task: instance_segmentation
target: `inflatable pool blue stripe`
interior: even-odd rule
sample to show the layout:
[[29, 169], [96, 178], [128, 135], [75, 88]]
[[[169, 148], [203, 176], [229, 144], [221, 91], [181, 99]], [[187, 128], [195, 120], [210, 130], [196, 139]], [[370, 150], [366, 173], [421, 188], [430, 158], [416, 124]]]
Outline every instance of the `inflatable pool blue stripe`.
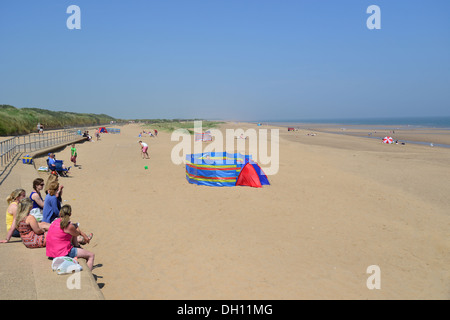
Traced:
[[241, 167], [234, 167], [234, 169], [228, 170], [230, 169], [225, 170], [217, 169], [218, 170], [207, 169], [207, 170], [193, 166], [186, 165], [186, 172], [191, 175], [206, 177], [233, 177], [237, 178], [241, 169]]
[[191, 175], [187, 173], [186, 175], [186, 179], [187, 179], [189, 183], [194, 184], [212, 186], [235, 186], [236, 182], [236, 178], [235, 177], [225, 178], [210, 178], [202, 177]]

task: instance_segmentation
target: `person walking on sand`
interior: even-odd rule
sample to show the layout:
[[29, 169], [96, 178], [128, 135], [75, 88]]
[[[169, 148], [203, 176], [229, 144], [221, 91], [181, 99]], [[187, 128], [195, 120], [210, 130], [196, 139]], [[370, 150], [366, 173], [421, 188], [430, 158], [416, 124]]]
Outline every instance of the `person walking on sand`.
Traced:
[[75, 144], [72, 144], [71, 147], [71, 157], [70, 159], [72, 163], [73, 161], [75, 168], [76, 166], [77, 150]]
[[139, 142], [141, 146], [141, 151], [143, 160], [144, 158], [149, 159], [148, 150], [148, 146], [145, 142], [139, 141]]

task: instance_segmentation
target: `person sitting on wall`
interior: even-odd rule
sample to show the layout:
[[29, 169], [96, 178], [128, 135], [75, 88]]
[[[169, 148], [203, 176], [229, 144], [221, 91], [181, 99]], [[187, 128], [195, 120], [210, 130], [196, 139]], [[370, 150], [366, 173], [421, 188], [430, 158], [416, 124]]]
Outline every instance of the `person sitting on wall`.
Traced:
[[[57, 171], [56, 168], [56, 158], [54, 153], [49, 153], [48, 156], [49, 156], [47, 160], [48, 168], [49, 171], [52, 172]], [[67, 171], [68, 171], [65, 165], [63, 164], [62, 163], [62, 168], [63, 170], [62, 175], [67, 176]], [[70, 170], [70, 167], [69, 168]]]
[[92, 137], [89, 135], [89, 131], [85, 131], [83, 134], [83, 138], [84, 136], [88, 141], [92, 141]]
[[52, 172], [52, 171], [56, 171], [56, 163], [55, 154], [53, 153], [49, 153], [48, 156], [47, 162], [48, 166], [48, 170]]

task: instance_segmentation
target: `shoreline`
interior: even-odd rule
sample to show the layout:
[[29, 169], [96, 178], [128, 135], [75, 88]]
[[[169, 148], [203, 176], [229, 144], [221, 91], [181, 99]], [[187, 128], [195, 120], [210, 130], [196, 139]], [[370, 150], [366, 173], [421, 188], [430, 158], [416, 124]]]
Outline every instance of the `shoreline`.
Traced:
[[[360, 124], [350, 125], [313, 123], [297, 123], [293, 122], [289, 123], [274, 122], [274, 123], [267, 122], [262, 126], [269, 126], [287, 128], [291, 127], [297, 130], [315, 131], [316, 132], [373, 139], [381, 140], [386, 136], [391, 136], [395, 142], [397, 139], [399, 144], [403, 143], [407, 143], [433, 147], [450, 148], [450, 128], [420, 127], [391, 125], [368, 125]], [[252, 122], [248, 124], [257, 124]]]

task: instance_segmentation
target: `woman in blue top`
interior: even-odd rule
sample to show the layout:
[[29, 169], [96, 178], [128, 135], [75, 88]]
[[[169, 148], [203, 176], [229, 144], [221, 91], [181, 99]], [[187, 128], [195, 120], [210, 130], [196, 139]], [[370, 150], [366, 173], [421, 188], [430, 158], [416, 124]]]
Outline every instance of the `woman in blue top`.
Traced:
[[59, 212], [61, 208], [61, 203], [59, 199], [58, 198], [57, 194], [59, 187], [59, 183], [56, 181], [52, 181], [54, 182], [51, 182], [48, 189], [48, 193], [45, 199], [44, 204], [43, 213], [43, 217], [42, 222], [52, 223], [54, 219], [58, 218], [59, 216]]
[[38, 208], [43, 209], [44, 204], [44, 200], [42, 197], [41, 192], [44, 188], [45, 184], [43, 179], [41, 178], [36, 178], [33, 182], [33, 190], [30, 195], [29, 197], [33, 202], [33, 209]]
[[33, 190], [30, 195], [29, 198], [32, 200], [33, 206], [30, 212], [30, 214], [34, 216], [38, 222], [42, 222], [42, 212], [44, 205], [44, 201], [42, 197], [41, 192], [44, 188], [45, 184], [44, 185], [44, 180], [41, 178], [36, 178], [33, 182]]

